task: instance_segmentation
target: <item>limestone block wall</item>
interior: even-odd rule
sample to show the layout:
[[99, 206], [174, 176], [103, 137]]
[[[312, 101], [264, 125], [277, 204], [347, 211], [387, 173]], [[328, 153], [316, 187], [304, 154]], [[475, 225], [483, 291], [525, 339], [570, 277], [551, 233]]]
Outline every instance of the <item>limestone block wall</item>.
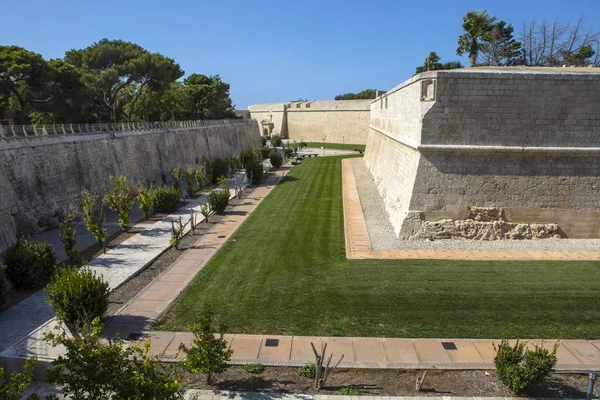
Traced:
[[558, 223], [567, 237], [600, 237], [600, 201], [598, 183], [600, 170], [600, 70], [587, 68], [581, 69], [491, 68], [423, 73], [415, 77], [372, 102], [371, 124], [365, 162], [377, 183], [396, 233], [401, 236], [407, 216], [418, 213], [431, 221], [447, 218], [462, 219], [468, 207], [505, 207], [508, 222], [524, 223]]
[[322, 101], [289, 103], [287, 107], [288, 137], [291, 139], [318, 142], [366, 144], [368, 135], [370, 115], [370, 106], [371, 100], [346, 100], [342, 101]]
[[248, 106], [252, 118], [257, 120], [259, 124], [264, 120], [270, 121], [274, 124], [272, 133], [279, 134], [285, 138], [316, 142], [360, 144], [366, 144], [369, 129], [370, 113], [370, 104], [372, 100], [349, 100], [345, 101], [314, 101], [283, 103], [263, 104]]
[[109, 183], [109, 175], [125, 175], [134, 183], [160, 183], [175, 167], [183, 169], [200, 167], [202, 154], [212, 158], [224, 158], [239, 154], [242, 149], [261, 145], [258, 126], [254, 120], [244, 124], [206, 126], [167, 131], [137, 132], [118, 132], [114, 138], [108, 133], [90, 135], [53, 137], [47, 136], [0, 141], [0, 236], [0, 253], [15, 240], [17, 233], [35, 233], [56, 225], [56, 211], [69, 201], [79, 198], [85, 189], [95, 191]]

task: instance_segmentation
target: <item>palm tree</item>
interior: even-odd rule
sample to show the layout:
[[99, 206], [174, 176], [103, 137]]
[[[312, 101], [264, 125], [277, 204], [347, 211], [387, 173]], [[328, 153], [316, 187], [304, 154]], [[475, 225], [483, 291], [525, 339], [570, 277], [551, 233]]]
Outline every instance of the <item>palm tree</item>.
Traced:
[[470, 63], [470, 67], [474, 67], [476, 64], [480, 43], [491, 31], [496, 18], [488, 15], [486, 9], [482, 12], [471, 10], [463, 17], [463, 22], [462, 26], [466, 33], [459, 36], [458, 42], [457, 55], [469, 54]]

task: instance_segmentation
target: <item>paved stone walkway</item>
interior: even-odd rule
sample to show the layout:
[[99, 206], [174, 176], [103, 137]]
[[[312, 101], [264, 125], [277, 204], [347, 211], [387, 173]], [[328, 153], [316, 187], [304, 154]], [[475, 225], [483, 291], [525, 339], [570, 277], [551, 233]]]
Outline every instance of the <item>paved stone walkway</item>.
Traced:
[[[266, 335], [229, 334], [224, 336], [233, 352], [232, 363], [239, 364], [260, 362], [265, 365], [292, 366], [300, 366], [314, 361], [314, 356], [310, 345], [311, 341], [319, 350], [321, 343], [327, 343], [327, 354], [333, 353], [336, 362], [343, 353], [344, 359], [340, 365], [345, 367], [360, 368], [445, 369], [494, 369], [493, 359], [495, 355], [494, 345], [499, 343], [500, 339], [418, 339], [351, 337], [317, 337]], [[558, 359], [557, 370], [575, 370], [579, 371], [600, 370], [600, 340], [561, 340], [557, 355]], [[134, 341], [137, 345], [149, 339], [152, 343], [151, 353], [166, 361], [180, 361], [183, 355], [179, 348], [180, 343], [188, 345], [192, 342], [192, 334], [185, 332], [156, 332], [146, 332]], [[545, 340], [544, 348], [552, 349], [557, 340]], [[529, 347], [542, 343], [539, 339], [526, 340]], [[267, 339], [275, 339], [276, 346], [267, 345]]]
[[[197, 212], [199, 220], [203, 220], [199, 210], [202, 197], [188, 201], [188, 204], [176, 212], [153, 224], [147, 229], [142, 231], [109, 250], [106, 254], [99, 256], [88, 263], [91, 270], [102, 276], [108, 282], [111, 289], [116, 288], [134, 275], [170, 247], [171, 221], [178, 221], [180, 215], [184, 218], [189, 217], [191, 207]], [[54, 317], [54, 313], [51, 307], [46, 301], [46, 294], [41, 290], [0, 314], [0, 357], [13, 344], [24, 339], [28, 340], [42, 327], [50, 323]], [[234, 197], [234, 189], [230, 189], [231, 196]], [[189, 231], [189, 225], [184, 228], [185, 233]]]
[[516, 260], [521, 261], [544, 260], [583, 261], [600, 261], [600, 252], [566, 252], [544, 251], [483, 251], [459, 250], [373, 250], [370, 241], [364, 217], [361, 206], [352, 166], [351, 159], [342, 159], [342, 166], [344, 220], [347, 258], [352, 259], [436, 259], [459, 260]]

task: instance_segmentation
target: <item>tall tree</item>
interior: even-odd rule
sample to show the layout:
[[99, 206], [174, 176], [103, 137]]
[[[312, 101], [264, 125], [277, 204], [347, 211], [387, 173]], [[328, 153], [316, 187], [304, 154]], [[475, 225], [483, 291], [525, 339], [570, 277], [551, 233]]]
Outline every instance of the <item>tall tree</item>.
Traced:
[[230, 85], [222, 81], [219, 75], [209, 76], [194, 73], [184, 79], [184, 84], [191, 98], [191, 113], [192, 118], [201, 119], [218, 119], [235, 118], [233, 107], [229, 92]]
[[23, 48], [16, 46], [0, 46], [0, 96], [9, 100], [9, 107], [17, 114], [17, 121], [21, 124], [25, 124], [27, 115], [32, 109], [32, 105], [38, 103], [44, 103], [51, 99], [48, 92], [48, 85], [51, 79], [51, 72], [47, 62], [43, 59], [41, 55], [28, 51]]
[[101, 96], [101, 101], [110, 111], [112, 121], [116, 123], [121, 115], [127, 115], [123, 108], [122, 91], [128, 89], [135, 85], [133, 98], [128, 101], [135, 103], [147, 85], [161, 86], [166, 85], [182, 76], [183, 72], [175, 61], [158, 54], [153, 54], [136, 44], [119, 40], [103, 39], [82, 50], [72, 50], [67, 52], [64, 60], [81, 70], [85, 79], [97, 95]]
[[464, 66], [458, 61], [452, 61], [444, 63], [440, 63], [440, 58], [436, 52], [432, 51], [425, 60], [423, 65], [416, 68], [415, 75], [426, 71], [445, 70], [464, 68]]
[[457, 55], [462, 55], [468, 52], [471, 67], [477, 66], [477, 59], [481, 45], [483, 44], [485, 38], [493, 28], [493, 24], [497, 19], [488, 15], [486, 11], [481, 12], [470, 10], [463, 18], [463, 22], [462, 26], [465, 32], [465, 33], [459, 36], [458, 42]]
[[593, 65], [600, 66], [600, 30], [587, 27], [583, 15], [574, 23], [563, 23], [556, 19], [551, 22], [544, 21], [540, 22], [533, 20], [524, 24], [520, 33], [520, 40], [523, 46], [523, 61], [526, 65], [535, 66], [587, 65]]
[[508, 66], [518, 64], [522, 54], [521, 49], [521, 43], [515, 40], [513, 35], [514, 29], [512, 25], [508, 24], [504, 21], [500, 21], [492, 25], [492, 29], [483, 37], [483, 43], [479, 46], [478, 64], [492, 66]]

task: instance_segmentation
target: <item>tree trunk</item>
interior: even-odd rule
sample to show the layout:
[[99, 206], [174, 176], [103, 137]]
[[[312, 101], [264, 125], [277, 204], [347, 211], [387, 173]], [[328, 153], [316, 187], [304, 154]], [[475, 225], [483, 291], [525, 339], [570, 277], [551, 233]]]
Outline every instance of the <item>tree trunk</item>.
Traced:
[[475, 67], [477, 63], [477, 54], [478, 56], [477, 41], [474, 37], [471, 41], [469, 54], [470, 66], [471, 67]]
[[212, 376], [211, 374], [207, 374], [206, 377], [206, 383], [207, 385], [211, 385], [211, 380]]

